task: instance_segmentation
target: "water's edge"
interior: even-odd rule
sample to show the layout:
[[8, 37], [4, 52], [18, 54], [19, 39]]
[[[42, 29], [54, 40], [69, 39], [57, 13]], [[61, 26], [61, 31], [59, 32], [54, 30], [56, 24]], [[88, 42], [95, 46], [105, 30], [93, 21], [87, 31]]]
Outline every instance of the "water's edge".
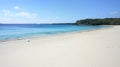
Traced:
[[35, 38], [42, 38], [40, 39], [45, 38], [46, 38], [54, 36], [64, 35], [76, 33], [81, 33], [93, 31], [104, 29], [113, 28], [113, 26], [108, 26], [99, 28], [92, 29], [84, 30], [80, 31], [82, 30], [72, 31], [60, 33], [57, 33], [43, 36], [37, 36], [37, 35], [26, 37], [20, 37], [11, 39], [1, 40], [0, 39], [0, 43], [3, 42], [11, 41], [22, 40], [29, 40]]

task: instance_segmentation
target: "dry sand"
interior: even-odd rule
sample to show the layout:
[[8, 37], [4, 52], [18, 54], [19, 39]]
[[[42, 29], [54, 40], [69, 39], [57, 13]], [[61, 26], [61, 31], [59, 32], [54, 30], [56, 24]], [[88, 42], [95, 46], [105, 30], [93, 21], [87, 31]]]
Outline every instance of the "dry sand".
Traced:
[[10, 41], [2, 42], [0, 44], [0, 67], [120, 67], [120, 26], [113, 26], [115, 27], [111, 28], [96, 30], [87, 32], [79, 33], [79, 32], [67, 34], [57, 35], [52, 36], [43, 38], [34, 38], [19, 40]]

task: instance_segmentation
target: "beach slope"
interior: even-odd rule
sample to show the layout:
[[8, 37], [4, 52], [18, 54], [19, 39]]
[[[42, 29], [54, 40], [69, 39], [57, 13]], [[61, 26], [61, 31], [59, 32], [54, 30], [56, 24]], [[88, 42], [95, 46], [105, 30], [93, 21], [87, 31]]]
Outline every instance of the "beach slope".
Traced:
[[85, 32], [80, 33], [80, 32], [57, 35], [47, 37], [43, 38], [34, 38], [18, 40], [8, 41], [4, 42], [0, 42], [0, 67], [120, 67], [120, 26], [113, 26], [112, 28], [108, 28], [104, 29], [96, 30]]

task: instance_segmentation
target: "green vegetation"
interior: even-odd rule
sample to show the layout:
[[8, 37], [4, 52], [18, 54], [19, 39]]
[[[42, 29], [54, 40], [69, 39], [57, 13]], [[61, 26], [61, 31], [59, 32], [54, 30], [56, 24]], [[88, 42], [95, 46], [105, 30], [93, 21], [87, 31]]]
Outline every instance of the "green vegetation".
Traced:
[[77, 25], [120, 25], [120, 18], [105, 18], [103, 19], [90, 19], [78, 20], [76, 22]]

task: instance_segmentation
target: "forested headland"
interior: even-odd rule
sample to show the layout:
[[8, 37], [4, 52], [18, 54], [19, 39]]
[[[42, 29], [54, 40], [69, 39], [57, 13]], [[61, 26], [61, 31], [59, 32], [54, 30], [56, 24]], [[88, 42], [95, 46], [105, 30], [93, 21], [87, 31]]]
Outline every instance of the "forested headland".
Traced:
[[120, 25], [120, 18], [104, 18], [102, 19], [89, 19], [77, 20], [76, 23], [78, 25]]

